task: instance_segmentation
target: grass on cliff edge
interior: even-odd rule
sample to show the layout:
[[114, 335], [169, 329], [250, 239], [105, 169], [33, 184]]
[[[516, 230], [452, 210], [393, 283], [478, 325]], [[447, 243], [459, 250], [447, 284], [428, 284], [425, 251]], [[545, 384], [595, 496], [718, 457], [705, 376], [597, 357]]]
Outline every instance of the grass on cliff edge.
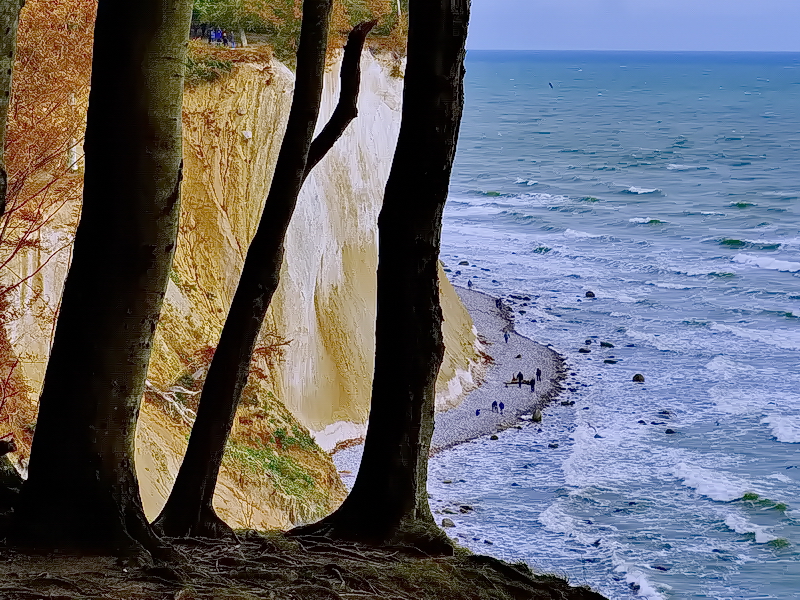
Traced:
[[288, 539], [279, 532], [263, 533], [239, 532], [239, 543], [193, 540], [175, 545], [175, 559], [169, 562], [137, 567], [124, 564], [112, 557], [79, 557], [64, 555], [31, 555], [0, 548], [0, 599], [28, 600], [50, 597], [66, 599], [110, 598], [132, 600], [220, 600], [254, 600], [261, 597], [279, 600], [344, 600], [348, 598], [415, 600], [603, 600], [602, 596], [584, 587], [572, 587], [558, 576], [533, 574], [524, 565], [511, 565], [490, 557], [474, 555], [460, 548], [453, 557], [428, 557], [410, 548], [375, 549], [355, 544], [334, 544], [322, 538]]

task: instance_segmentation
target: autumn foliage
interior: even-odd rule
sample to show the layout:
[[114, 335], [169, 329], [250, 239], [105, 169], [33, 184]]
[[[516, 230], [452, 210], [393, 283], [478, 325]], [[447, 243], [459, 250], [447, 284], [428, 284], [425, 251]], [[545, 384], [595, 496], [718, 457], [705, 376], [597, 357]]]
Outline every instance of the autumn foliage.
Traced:
[[[21, 365], [27, 357], [16, 355], [8, 335], [14, 323], [28, 312], [46, 325], [55, 323], [55, 310], [42, 300], [41, 294], [31, 282], [46, 264], [57, 257], [67, 255], [80, 204], [82, 176], [80, 162], [91, 66], [92, 38], [97, 0], [28, 0], [20, 15], [6, 143], [6, 159], [9, 176], [7, 209], [0, 219], [0, 436], [13, 432], [22, 457], [28, 454], [35, 421], [35, 407], [30, 404], [28, 389], [21, 374]], [[68, 232], [58, 240], [42, 234], [55, 220]], [[39, 265], [32, 270], [26, 270], [26, 264]]]

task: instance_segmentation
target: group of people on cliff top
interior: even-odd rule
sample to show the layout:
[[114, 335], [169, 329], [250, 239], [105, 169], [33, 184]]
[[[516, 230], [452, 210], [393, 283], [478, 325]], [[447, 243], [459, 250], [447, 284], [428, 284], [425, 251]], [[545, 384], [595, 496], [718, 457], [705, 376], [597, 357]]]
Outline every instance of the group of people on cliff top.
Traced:
[[192, 24], [191, 31], [191, 37], [194, 39], [201, 39], [206, 40], [211, 44], [235, 48], [236, 46], [233, 36], [229, 36], [228, 32], [224, 29], [204, 23]]

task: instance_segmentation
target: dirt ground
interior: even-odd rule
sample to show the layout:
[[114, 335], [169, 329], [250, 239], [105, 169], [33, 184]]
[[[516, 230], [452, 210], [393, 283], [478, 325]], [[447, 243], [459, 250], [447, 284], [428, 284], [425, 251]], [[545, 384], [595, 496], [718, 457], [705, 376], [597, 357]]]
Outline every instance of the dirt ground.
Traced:
[[176, 546], [174, 560], [141, 567], [128, 566], [121, 560], [111, 557], [81, 557], [62, 554], [31, 554], [0, 547], [0, 600], [78, 599], [151, 600], [245, 600], [260, 599], [283, 600], [443, 600], [514, 599], [604, 600], [602, 596], [585, 588], [574, 588], [553, 575], [534, 575], [523, 565], [511, 565], [490, 557], [474, 555], [459, 549], [453, 557], [428, 557], [419, 551], [406, 547], [376, 549], [356, 544], [334, 544], [326, 538], [288, 538], [280, 533], [245, 532], [239, 534], [239, 541], [187, 540]]

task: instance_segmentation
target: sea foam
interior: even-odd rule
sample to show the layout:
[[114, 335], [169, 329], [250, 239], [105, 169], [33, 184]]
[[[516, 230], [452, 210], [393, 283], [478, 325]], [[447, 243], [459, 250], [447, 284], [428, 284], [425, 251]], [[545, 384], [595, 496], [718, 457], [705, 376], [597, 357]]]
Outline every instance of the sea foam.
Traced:
[[646, 188], [634, 186], [629, 186], [625, 191], [629, 193], [638, 195], [656, 193], [661, 192], [661, 190], [657, 188]]
[[741, 498], [748, 489], [744, 482], [738, 482], [716, 471], [689, 465], [685, 463], [679, 463], [671, 470], [674, 476], [683, 480], [683, 485], [695, 489], [697, 493], [717, 501], [728, 502]]
[[760, 423], [769, 425], [773, 435], [778, 441], [786, 443], [800, 443], [800, 417], [795, 416], [793, 417], [778, 415], [767, 415]]
[[726, 526], [737, 533], [741, 534], [754, 533], [756, 543], [762, 544], [770, 542], [778, 537], [768, 532], [766, 527], [755, 525], [740, 515], [731, 513], [726, 516], [724, 521]]
[[732, 257], [732, 261], [749, 266], [752, 266], [764, 269], [791, 272], [800, 272], [800, 262], [785, 261], [765, 256], [756, 256], [748, 254], [737, 254]]

